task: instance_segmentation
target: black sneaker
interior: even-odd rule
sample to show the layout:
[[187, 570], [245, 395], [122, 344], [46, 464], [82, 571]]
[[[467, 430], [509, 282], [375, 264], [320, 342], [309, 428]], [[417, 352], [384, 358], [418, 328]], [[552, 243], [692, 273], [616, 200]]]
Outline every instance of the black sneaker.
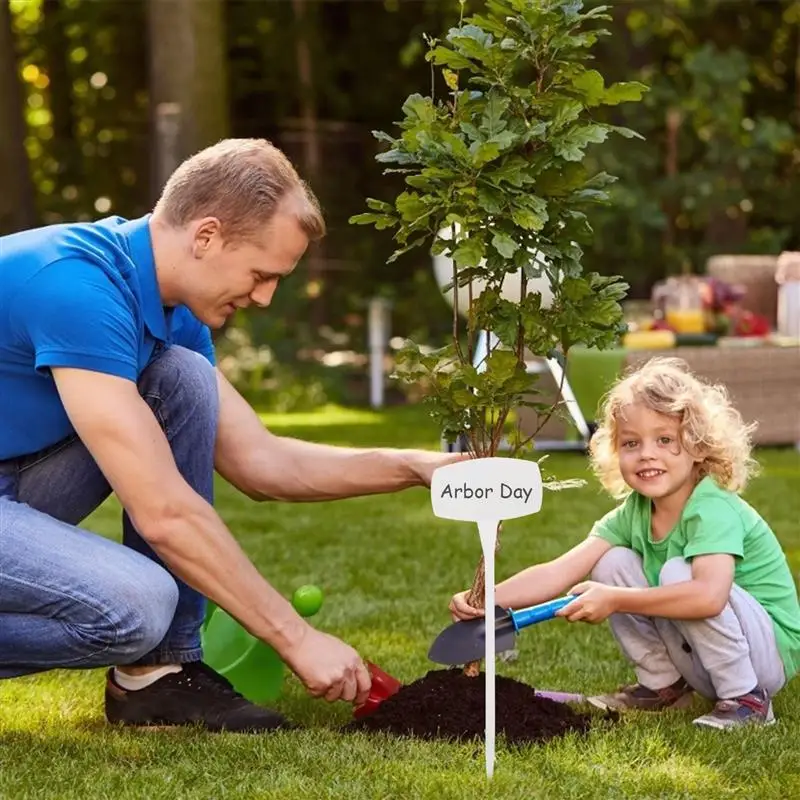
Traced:
[[197, 725], [209, 731], [220, 731], [257, 733], [296, 727], [280, 714], [252, 703], [235, 691], [229, 681], [201, 661], [183, 665], [182, 671], [168, 674], [143, 689], [132, 691], [123, 689], [113, 680], [113, 669], [108, 670], [105, 695], [105, 712], [108, 722], [131, 726], [160, 727]]

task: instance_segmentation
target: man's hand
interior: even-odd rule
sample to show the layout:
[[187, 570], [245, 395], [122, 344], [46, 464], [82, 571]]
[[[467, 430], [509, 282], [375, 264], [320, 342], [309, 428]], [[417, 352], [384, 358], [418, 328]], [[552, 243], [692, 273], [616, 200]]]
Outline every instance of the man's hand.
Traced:
[[363, 705], [368, 698], [371, 687], [371, 676], [366, 666], [358, 654], [353, 648], [336, 638], [315, 629], [309, 625], [298, 643], [288, 651], [281, 653], [282, 658], [303, 683], [312, 696], [321, 697], [330, 702], [341, 700], [354, 703], [355, 706]]
[[419, 478], [420, 483], [427, 487], [431, 485], [433, 473], [440, 467], [470, 459], [471, 457], [469, 453], [448, 453], [418, 450], [408, 451], [408, 458], [412, 468]]
[[579, 596], [555, 614], [564, 617], [571, 622], [581, 621], [593, 623], [598, 623], [603, 621], [609, 616], [617, 611], [618, 595], [618, 588], [592, 581], [585, 581], [574, 586], [568, 593]]

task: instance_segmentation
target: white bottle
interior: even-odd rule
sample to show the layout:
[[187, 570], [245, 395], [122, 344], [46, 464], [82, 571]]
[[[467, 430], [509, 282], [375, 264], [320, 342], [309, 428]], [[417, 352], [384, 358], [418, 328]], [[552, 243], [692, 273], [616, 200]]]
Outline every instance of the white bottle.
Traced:
[[778, 287], [777, 329], [778, 334], [800, 341], [800, 253], [787, 251], [781, 254], [778, 260], [776, 275], [776, 280]]

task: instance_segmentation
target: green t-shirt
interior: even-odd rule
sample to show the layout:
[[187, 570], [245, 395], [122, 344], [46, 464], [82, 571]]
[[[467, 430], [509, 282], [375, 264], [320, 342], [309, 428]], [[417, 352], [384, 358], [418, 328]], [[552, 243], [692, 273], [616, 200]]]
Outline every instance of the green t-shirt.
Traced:
[[705, 477], [697, 486], [690, 497], [676, 526], [662, 540], [653, 541], [651, 531], [651, 500], [634, 492], [623, 503], [596, 522], [590, 534], [601, 537], [613, 545], [627, 547], [641, 556], [648, 584], [658, 587], [661, 568], [670, 558], [681, 557], [690, 562], [694, 556], [723, 553], [735, 556], [734, 582], [757, 600], [773, 621], [777, 642], [788, 682], [800, 669], [800, 604], [794, 582], [784, 553], [772, 530], [760, 515], [737, 494], [721, 489], [711, 477]]

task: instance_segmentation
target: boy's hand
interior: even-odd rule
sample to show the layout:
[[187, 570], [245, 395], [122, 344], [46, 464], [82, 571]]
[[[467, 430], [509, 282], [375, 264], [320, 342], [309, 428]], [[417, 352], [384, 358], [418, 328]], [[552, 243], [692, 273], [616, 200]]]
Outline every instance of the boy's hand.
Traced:
[[450, 601], [449, 608], [454, 621], [463, 621], [483, 617], [485, 613], [483, 609], [476, 608], [468, 604], [467, 597], [469, 594], [469, 589], [468, 590], [455, 594]]
[[578, 584], [569, 590], [569, 594], [580, 595], [575, 599], [558, 611], [556, 615], [564, 617], [571, 622], [581, 621], [593, 623], [603, 622], [610, 615], [616, 612], [618, 594], [616, 587], [592, 581], [586, 581]]

